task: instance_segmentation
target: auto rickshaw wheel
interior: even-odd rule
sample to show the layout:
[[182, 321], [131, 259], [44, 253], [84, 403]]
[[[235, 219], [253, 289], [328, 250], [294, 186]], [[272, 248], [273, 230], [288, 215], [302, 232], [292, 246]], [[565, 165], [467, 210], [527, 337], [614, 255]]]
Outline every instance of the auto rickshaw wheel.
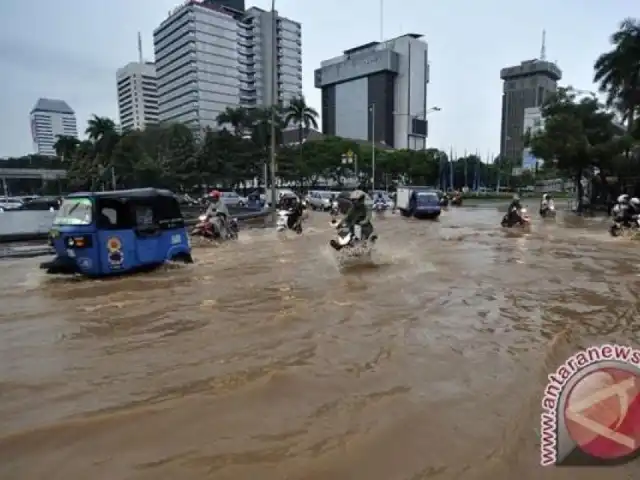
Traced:
[[187, 253], [182, 252], [175, 255], [171, 258], [171, 261], [184, 263], [185, 264], [190, 264], [194, 263], [192, 256], [188, 253]]

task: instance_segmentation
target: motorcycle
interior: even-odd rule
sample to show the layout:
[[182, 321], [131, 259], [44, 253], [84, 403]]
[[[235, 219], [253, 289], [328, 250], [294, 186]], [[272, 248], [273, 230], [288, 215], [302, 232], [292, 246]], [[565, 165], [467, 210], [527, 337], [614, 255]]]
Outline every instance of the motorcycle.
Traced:
[[291, 230], [298, 234], [302, 234], [302, 215], [294, 225], [290, 225], [289, 217], [291, 213], [289, 210], [284, 209], [280, 209], [277, 213], [276, 232], [283, 232], [287, 230]]
[[239, 230], [238, 223], [236, 218], [229, 218], [226, 227], [221, 214], [216, 214], [213, 218], [204, 214], [199, 216], [198, 222], [191, 231], [191, 236], [200, 237], [211, 240], [228, 240], [237, 239]]
[[384, 217], [384, 215], [387, 209], [387, 207], [386, 203], [379, 201], [373, 204], [373, 211], [375, 212], [377, 217]]
[[456, 196], [452, 199], [451, 204], [453, 206], [461, 206], [462, 204], [462, 197], [460, 196]]
[[509, 212], [506, 213], [502, 219], [501, 224], [502, 228], [519, 228], [523, 230], [529, 230], [531, 226], [531, 219], [527, 212], [527, 208], [521, 208], [519, 212], [519, 220], [511, 224]]
[[609, 228], [609, 232], [612, 237], [629, 236], [634, 236], [640, 232], [640, 221], [637, 217], [630, 220], [624, 218], [620, 215], [615, 216], [612, 224]]
[[553, 203], [549, 203], [546, 208], [541, 208], [540, 213], [541, 217], [544, 218], [555, 218], [556, 216], [556, 211], [555, 206]]
[[373, 232], [367, 237], [362, 230], [362, 225], [355, 225], [351, 228], [344, 225], [339, 225], [337, 228], [337, 238], [330, 241], [330, 245], [337, 251], [340, 251], [346, 248], [354, 256], [361, 256], [363, 253], [370, 252], [371, 248], [375, 243], [378, 237]]

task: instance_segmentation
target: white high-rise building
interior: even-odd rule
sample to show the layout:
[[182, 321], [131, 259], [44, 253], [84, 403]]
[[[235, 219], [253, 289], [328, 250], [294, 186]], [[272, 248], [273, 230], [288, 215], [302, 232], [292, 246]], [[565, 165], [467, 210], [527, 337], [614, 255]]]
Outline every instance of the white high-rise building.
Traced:
[[[241, 78], [241, 104], [247, 106], [271, 106], [272, 88], [274, 78], [277, 82], [276, 89], [278, 101], [286, 105], [291, 99], [302, 96], [302, 55], [301, 24], [279, 16], [276, 11], [275, 50], [273, 43], [273, 15], [271, 11], [265, 11], [256, 7], [251, 7], [239, 22], [238, 48]], [[274, 64], [276, 67], [275, 78], [273, 70]], [[273, 61], [274, 54], [278, 57]]]
[[124, 131], [136, 129], [143, 129], [148, 125], [158, 123], [158, 96], [155, 65], [150, 62], [132, 62], [118, 70], [116, 74], [118, 103], [120, 127]]
[[30, 113], [32, 135], [35, 153], [42, 155], [55, 156], [56, 154], [54, 146], [57, 141], [59, 136], [70, 136], [77, 137], [77, 123], [75, 113], [65, 101], [53, 99], [40, 98]]
[[[271, 102], [273, 43], [271, 13], [254, 7], [245, 12], [240, 1], [230, 8], [230, 1], [214, 0], [199, 2], [192, 0], [170, 12], [169, 17], [154, 32], [154, 42], [159, 101], [159, 121], [164, 122], [180, 122], [188, 124], [197, 130], [207, 127], [217, 128], [217, 116], [227, 108], [269, 106]], [[283, 102], [302, 94], [301, 35], [301, 24], [279, 17], [276, 24], [277, 85], [278, 98]]]

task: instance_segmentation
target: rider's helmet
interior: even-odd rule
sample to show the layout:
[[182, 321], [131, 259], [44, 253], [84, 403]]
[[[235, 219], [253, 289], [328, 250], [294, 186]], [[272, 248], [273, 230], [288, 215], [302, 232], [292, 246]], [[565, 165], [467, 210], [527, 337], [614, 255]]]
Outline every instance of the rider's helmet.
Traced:
[[210, 200], [217, 201], [219, 200], [221, 195], [219, 191], [218, 190], [214, 190], [209, 193]]
[[515, 193], [513, 196], [513, 201], [519, 201], [520, 199], [520, 198], [519, 194]]
[[617, 198], [617, 203], [624, 204], [628, 203], [629, 201], [629, 195], [625, 194], [621, 195]]
[[364, 191], [360, 190], [354, 190], [350, 195], [350, 199], [355, 202], [364, 202], [366, 195]]
[[637, 208], [640, 207], [640, 199], [636, 197], [632, 197], [634, 198], [631, 198], [630, 203], [633, 207]]
[[546, 200], [545, 201], [550, 199], [550, 195], [546, 193], [544, 195], [543, 193], [542, 200]]

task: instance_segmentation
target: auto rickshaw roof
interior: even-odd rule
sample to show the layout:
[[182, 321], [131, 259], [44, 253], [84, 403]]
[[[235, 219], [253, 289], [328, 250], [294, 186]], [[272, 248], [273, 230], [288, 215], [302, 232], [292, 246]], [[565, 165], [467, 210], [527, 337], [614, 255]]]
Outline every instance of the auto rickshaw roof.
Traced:
[[177, 196], [172, 191], [164, 189], [148, 188], [141, 188], [139, 189], [119, 190], [100, 192], [76, 192], [68, 195], [66, 198], [78, 198], [82, 197], [84, 198], [88, 197], [93, 198], [142, 198], [165, 197], [169, 197], [177, 199]]

